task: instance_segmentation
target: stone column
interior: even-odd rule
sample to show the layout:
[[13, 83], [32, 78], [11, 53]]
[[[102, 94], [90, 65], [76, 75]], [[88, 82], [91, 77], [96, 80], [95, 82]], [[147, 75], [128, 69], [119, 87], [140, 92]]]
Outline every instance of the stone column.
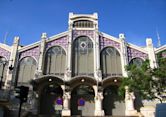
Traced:
[[65, 86], [61, 86], [63, 89], [63, 93], [64, 91], [63, 95], [63, 105], [62, 116], [71, 116], [70, 103], [71, 95], [69, 91], [65, 91], [66, 90]]
[[99, 93], [98, 88], [97, 86], [93, 86], [93, 87], [95, 91], [95, 100], [94, 98], [95, 102], [95, 108], [94, 115], [97, 116], [104, 116], [105, 114], [104, 115], [104, 110], [102, 108], [103, 94], [101, 91]]
[[125, 88], [125, 104], [126, 108], [125, 113], [126, 116], [137, 116], [138, 114], [136, 110], [134, 108], [134, 103], [135, 97], [133, 92], [129, 92], [129, 90], [127, 86]]
[[47, 34], [46, 33], [42, 33], [40, 47], [40, 53], [39, 57], [38, 70], [37, 72], [39, 72], [36, 74], [41, 75], [43, 74], [43, 63], [44, 57], [45, 47], [47, 36]]
[[68, 39], [68, 43], [67, 54], [67, 58], [66, 63], [67, 61], [66, 66], [67, 66], [65, 72], [65, 78], [64, 76], [65, 80], [66, 81], [67, 81], [71, 79], [71, 77], [72, 73], [71, 75], [72, 68], [72, 64], [71, 66], [72, 62], [72, 29], [69, 29]]
[[6, 78], [4, 87], [5, 89], [10, 87], [12, 84], [11, 83], [14, 78], [16, 75], [16, 68], [17, 58], [18, 52], [17, 54], [18, 50], [19, 42], [20, 38], [19, 37], [15, 37], [14, 40], [11, 51], [9, 62], [9, 64], [8, 68], [11, 67], [15, 68], [13, 70], [7, 69], [7, 77]]
[[147, 47], [146, 48], [148, 52], [148, 58], [150, 61], [150, 67], [152, 68], [156, 68], [157, 67], [155, 54], [153, 45], [152, 40], [151, 38], [147, 38], [146, 41], [146, 45]]
[[128, 63], [127, 49], [125, 39], [125, 35], [123, 34], [119, 34], [119, 38], [121, 42], [121, 46], [120, 44], [121, 50], [121, 54], [120, 52], [121, 57], [122, 71], [122, 75], [125, 77], [127, 77], [127, 73], [125, 69], [125, 67]]

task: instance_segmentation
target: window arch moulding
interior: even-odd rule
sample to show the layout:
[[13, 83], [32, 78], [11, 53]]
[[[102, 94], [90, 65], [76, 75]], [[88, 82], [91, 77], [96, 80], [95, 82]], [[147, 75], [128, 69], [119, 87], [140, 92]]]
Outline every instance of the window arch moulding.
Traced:
[[12, 54], [8, 51], [0, 47], [0, 55], [5, 58], [7, 59], [5, 60], [9, 60], [10, 58], [10, 54]]
[[49, 40], [46, 44], [46, 49], [50, 48], [51, 47], [56, 45], [60, 45], [61, 47], [65, 48], [65, 51], [67, 49], [68, 45], [68, 36], [63, 36], [63, 37], [50, 41]]
[[120, 52], [121, 48], [120, 50], [120, 43], [117, 42], [112, 40], [105, 37], [100, 36], [99, 38], [100, 40], [100, 48], [102, 49], [108, 46], [111, 46], [115, 48]]
[[144, 59], [142, 60], [148, 59], [148, 54], [135, 49], [130, 47], [127, 47], [128, 61], [129, 62], [134, 58], [139, 58]]

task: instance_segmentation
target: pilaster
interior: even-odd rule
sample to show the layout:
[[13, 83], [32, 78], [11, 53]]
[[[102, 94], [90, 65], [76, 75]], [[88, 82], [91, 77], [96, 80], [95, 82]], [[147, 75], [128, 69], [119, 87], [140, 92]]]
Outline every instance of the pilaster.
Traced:
[[121, 48], [121, 59], [122, 69], [122, 73], [124, 77], [127, 77], [127, 73], [125, 69], [125, 67], [128, 63], [127, 55], [127, 51], [125, 39], [125, 35], [123, 34], [119, 34], [119, 38], [121, 42], [120, 46]]
[[98, 24], [96, 24], [96, 29], [94, 31], [94, 75], [96, 79], [96, 80], [101, 81], [102, 79], [101, 71], [100, 64], [100, 49], [99, 42], [100, 44], [99, 39]]
[[68, 42], [67, 55], [66, 67], [65, 76], [65, 81], [67, 81], [71, 79], [72, 72], [71, 74], [72, 68], [72, 30], [70, 27], [68, 37]]
[[38, 65], [38, 75], [42, 75], [43, 73], [43, 65], [44, 57], [45, 47], [47, 36], [47, 34], [46, 33], [42, 33], [41, 37], [40, 50], [39, 60]]
[[153, 68], [157, 67], [155, 54], [153, 45], [152, 40], [151, 38], [147, 38], [146, 41], [146, 45], [147, 47], [146, 48], [148, 52], [148, 58], [150, 61], [150, 67]]
[[11, 53], [9, 61], [9, 62], [8, 66], [9, 64], [8, 69], [10, 67], [14, 67], [14, 70], [7, 69], [7, 79], [6, 77], [4, 88], [9, 88], [11, 84], [13, 77], [17, 76], [16, 75], [15, 73], [17, 72], [15, 71], [16, 69], [17, 56], [18, 52], [17, 54], [18, 50], [19, 42], [20, 38], [18, 37], [14, 37], [14, 41], [12, 46]]

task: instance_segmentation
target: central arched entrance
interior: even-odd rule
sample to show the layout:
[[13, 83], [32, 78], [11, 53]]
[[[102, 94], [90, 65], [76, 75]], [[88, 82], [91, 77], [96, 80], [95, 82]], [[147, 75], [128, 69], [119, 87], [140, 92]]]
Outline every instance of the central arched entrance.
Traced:
[[[94, 116], [95, 106], [94, 97], [95, 99], [95, 90], [94, 86], [96, 85], [96, 81], [95, 78], [87, 76], [80, 76], [76, 77], [73, 77], [75, 78], [71, 79], [70, 83], [71, 93], [71, 97], [70, 104], [71, 114], [72, 116], [76, 115], [87, 116]], [[81, 108], [79, 104], [80, 100], [83, 100], [84, 104]]]
[[[71, 97], [71, 114], [74, 115], [89, 116], [93, 116], [94, 114], [95, 103], [94, 102], [95, 93], [94, 92], [93, 87], [85, 84], [81, 84], [77, 86], [72, 90]], [[84, 100], [85, 102], [84, 106], [80, 106], [79, 104], [79, 100]]]

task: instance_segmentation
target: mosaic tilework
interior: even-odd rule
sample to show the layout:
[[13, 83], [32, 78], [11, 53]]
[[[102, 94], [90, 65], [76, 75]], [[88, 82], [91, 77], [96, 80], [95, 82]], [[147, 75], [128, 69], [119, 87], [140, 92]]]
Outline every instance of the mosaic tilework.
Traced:
[[10, 57], [10, 52], [2, 48], [0, 48], [0, 56], [7, 58], [9, 61]]
[[31, 56], [34, 57], [38, 62], [40, 51], [40, 47], [38, 46], [33, 48], [32, 48], [24, 51], [20, 53], [20, 59], [21, 59], [27, 56]]
[[80, 36], [87, 36], [91, 38], [92, 40], [94, 37], [94, 31], [90, 30], [74, 30], [73, 33], [73, 40]]
[[148, 58], [148, 54], [142, 52], [138, 50], [128, 47], [127, 46], [128, 59], [129, 62], [130, 60], [137, 57], [147, 59]]
[[99, 36], [101, 37], [99, 37], [100, 41], [100, 48], [103, 49], [104, 47], [111, 46], [116, 48], [120, 50], [120, 43], [114, 41], [106, 38], [104, 37]]
[[46, 49], [50, 47], [55, 45], [59, 45], [65, 48], [66, 50], [68, 46], [68, 36], [63, 36], [65, 37], [62, 37], [58, 39], [56, 39], [52, 41], [47, 43], [46, 45]]

